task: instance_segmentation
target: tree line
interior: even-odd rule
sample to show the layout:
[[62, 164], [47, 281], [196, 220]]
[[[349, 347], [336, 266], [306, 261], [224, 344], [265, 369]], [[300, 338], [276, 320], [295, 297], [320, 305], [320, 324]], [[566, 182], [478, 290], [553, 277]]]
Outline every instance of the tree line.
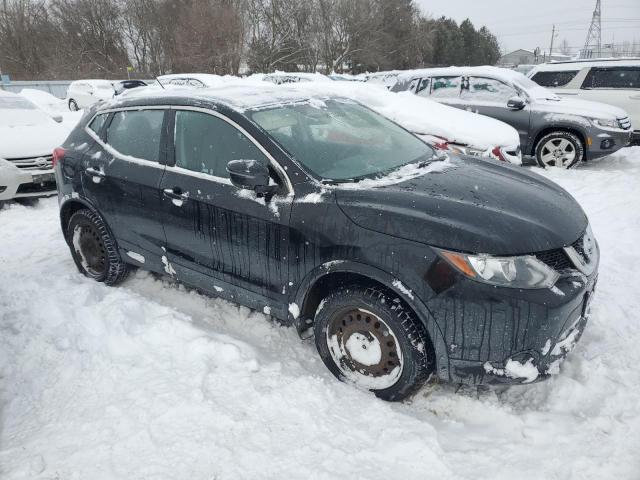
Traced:
[[172, 72], [202, 72], [235, 75], [248, 72], [297, 71], [353, 73], [412, 68], [424, 66], [494, 64], [500, 56], [499, 46], [495, 36], [485, 27], [477, 29], [468, 19], [459, 24], [449, 18], [431, 18], [421, 12], [412, 0], [0, 0], [0, 70], [16, 79], [124, 78], [130, 66], [136, 76], [145, 78]]

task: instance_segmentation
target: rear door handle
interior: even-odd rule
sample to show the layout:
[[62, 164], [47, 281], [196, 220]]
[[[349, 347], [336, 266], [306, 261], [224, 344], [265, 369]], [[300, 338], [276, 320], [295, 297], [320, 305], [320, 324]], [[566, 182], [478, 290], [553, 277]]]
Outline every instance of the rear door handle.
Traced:
[[86, 173], [92, 176], [95, 176], [103, 178], [106, 176], [104, 172], [100, 169], [97, 169], [93, 167], [89, 167], [85, 169]]

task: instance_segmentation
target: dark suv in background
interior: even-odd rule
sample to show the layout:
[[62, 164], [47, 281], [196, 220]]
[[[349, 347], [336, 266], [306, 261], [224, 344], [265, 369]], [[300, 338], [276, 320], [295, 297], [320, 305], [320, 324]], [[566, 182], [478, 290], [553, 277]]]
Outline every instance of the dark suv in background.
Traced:
[[599, 252], [584, 212], [571, 196], [555, 184], [525, 170], [475, 158], [437, 155], [427, 144], [394, 123], [353, 101], [339, 98], [310, 98], [288, 88], [266, 85], [262, 88], [237, 86], [128, 99], [99, 105], [88, 112], [55, 156], [62, 231], [81, 273], [110, 285], [121, 282], [133, 266], [164, 274], [194, 287], [256, 309], [297, 327], [301, 335], [314, 334], [317, 351], [333, 374], [391, 401], [410, 395], [433, 374], [447, 381], [470, 383], [528, 383], [547, 376], [581, 336], [597, 275]]

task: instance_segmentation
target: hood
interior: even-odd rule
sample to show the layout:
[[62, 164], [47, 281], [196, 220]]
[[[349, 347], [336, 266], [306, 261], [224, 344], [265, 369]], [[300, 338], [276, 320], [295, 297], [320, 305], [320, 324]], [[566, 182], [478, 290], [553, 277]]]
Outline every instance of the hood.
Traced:
[[536, 99], [535, 104], [536, 110], [559, 114], [576, 115], [591, 118], [599, 118], [604, 119], [629, 117], [623, 109], [610, 105], [604, 103], [588, 101], [558, 96], [559, 100], [545, 99]]
[[574, 242], [587, 227], [587, 218], [580, 206], [568, 193], [556, 184], [538, 175], [521, 168], [471, 157], [449, 157], [452, 168], [425, 169], [425, 174], [390, 185], [382, 182], [370, 188], [335, 188], [338, 203], [347, 216], [361, 227], [394, 236], [452, 250], [499, 255], [520, 255], [559, 248]]
[[34, 157], [51, 155], [53, 150], [64, 142], [68, 132], [67, 128], [56, 122], [45, 114], [40, 112], [43, 118], [35, 118], [30, 115], [19, 115], [20, 110], [12, 111], [12, 119], [5, 122], [0, 122], [0, 138], [10, 140], [0, 142], [0, 156], [6, 159]]

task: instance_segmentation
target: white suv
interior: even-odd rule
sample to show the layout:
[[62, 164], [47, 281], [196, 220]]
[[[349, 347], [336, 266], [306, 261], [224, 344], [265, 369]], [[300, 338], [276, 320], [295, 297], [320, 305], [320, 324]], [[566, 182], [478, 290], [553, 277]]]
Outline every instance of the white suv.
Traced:
[[540, 85], [552, 89], [557, 95], [601, 102], [622, 108], [628, 113], [634, 130], [633, 137], [635, 142], [640, 141], [640, 59], [599, 59], [568, 62], [561, 62], [538, 65], [527, 75], [534, 81]]
[[105, 101], [111, 99], [114, 95], [115, 91], [111, 82], [107, 80], [79, 80], [71, 83], [68, 88], [66, 100], [70, 110], [75, 111], [86, 108], [100, 101]]

